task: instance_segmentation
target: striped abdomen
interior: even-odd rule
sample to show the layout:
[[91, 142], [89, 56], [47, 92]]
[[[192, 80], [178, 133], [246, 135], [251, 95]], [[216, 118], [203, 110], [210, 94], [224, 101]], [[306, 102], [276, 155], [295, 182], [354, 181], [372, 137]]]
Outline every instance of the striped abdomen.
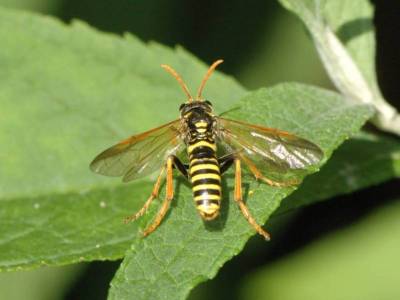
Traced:
[[221, 183], [220, 170], [217, 158], [216, 157], [216, 145], [214, 141], [209, 139], [203, 138], [205, 139], [195, 139], [189, 143], [188, 148], [189, 159], [190, 161], [189, 170], [192, 186], [194, 200], [196, 204], [196, 207], [203, 219], [208, 220], [214, 219], [219, 213], [221, 197]]

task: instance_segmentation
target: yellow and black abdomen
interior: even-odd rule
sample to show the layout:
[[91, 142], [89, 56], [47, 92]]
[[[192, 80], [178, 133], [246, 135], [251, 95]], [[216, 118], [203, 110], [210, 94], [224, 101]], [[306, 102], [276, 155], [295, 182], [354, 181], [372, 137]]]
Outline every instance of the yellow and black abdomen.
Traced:
[[216, 145], [214, 141], [206, 138], [202, 139], [196, 139], [190, 142], [188, 146], [188, 151], [190, 163], [189, 168], [189, 173], [191, 180], [194, 200], [196, 204], [196, 207], [203, 219], [208, 220], [214, 219], [219, 213], [221, 198], [221, 182], [220, 169], [216, 155]]

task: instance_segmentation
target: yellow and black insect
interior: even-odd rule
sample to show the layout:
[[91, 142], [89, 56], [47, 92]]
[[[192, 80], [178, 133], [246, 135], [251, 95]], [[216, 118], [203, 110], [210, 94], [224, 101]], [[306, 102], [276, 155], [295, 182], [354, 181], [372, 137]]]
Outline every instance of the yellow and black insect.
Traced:
[[[269, 240], [269, 235], [253, 218], [242, 198], [241, 169], [242, 162], [256, 178], [270, 185], [279, 187], [298, 184], [301, 176], [309, 172], [310, 168], [322, 159], [323, 153], [317, 145], [284, 131], [222, 118], [214, 115], [211, 102], [202, 98], [202, 92], [205, 84], [212, 73], [223, 60], [217, 60], [209, 68], [200, 85], [195, 100], [191, 95], [187, 87], [177, 72], [168, 65], [160, 65], [167, 71], [174, 76], [187, 96], [188, 101], [180, 106], [180, 118], [162, 126], [124, 140], [98, 155], [89, 166], [94, 172], [110, 176], [123, 176], [123, 181], [127, 182], [160, 170], [159, 174], [150, 196], [139, 211], [126, 219], [127, 222], [135, 220], [144, 214], [152, 202], [158, 195], [163, 178], [166, 172], [166, 195], [162, 205], [152, 224], [144, 232], [145, 237], [153, 232], [160, 224], [170, 206], [173, 196], [173, 169], [175, 168], [187, 179], [191, 182], [195, 204], [200, 215], [205, 220], [212, 220], [219, 215], [222, 191], [221, 186], [221, 176], [230, 166], [234, 165], [235, 177], [234, 198], [244, 216], [259, 234]], [[177, 156], [186, 148], [189, 164], [183, 164]], [[220, 157], [217, 156], [217, 145], [222, 146], [226, 154]]]

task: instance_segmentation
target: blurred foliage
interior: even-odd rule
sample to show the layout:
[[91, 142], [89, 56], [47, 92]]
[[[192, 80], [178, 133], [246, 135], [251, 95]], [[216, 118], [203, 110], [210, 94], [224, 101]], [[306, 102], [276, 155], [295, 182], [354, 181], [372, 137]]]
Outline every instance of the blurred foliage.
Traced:
[[55, 13], [57, 12], [59, 8], [59, 4], [63, 1], [61, 0], [0, 0], [0, 5], [4, 7], [14, 8], [24, 10], [29, 10], [48, 14]]
[[[47, 13], [51, 12], [65, 21], [80, 19], [102, 30], [119, 33], [131, 32], [144, 41], [153, 40], [170, 46], [181, 45], [208, 63], [221, 57], [227, 62], [219, 68], [225, 72], [233, 74], [248, 88], [254, 88], [284, 81], [298, 81], [325, 86], [331, 86], [316, 53], [315, 49], [300, 21], [280, 6], [275, 0], [259, 1], [252, 1], [250, 11], [247, 4], [239, 0], [225, 2], [187, 0], [159, 0], [141, 1], [121, 0], [116, 3], [105, 0], [19, 0], [21, 5], [9, 0], [0, 0], [0, 5], [11, 7], [22, 7], [22, 2], [48, 3], [48, 8], [43, 4], [40, 10]], [[25, 8], [32, 8], [27, 3]], [[254, 16], [253, 11], [259, 12]]]
[[25, 271], [9, 273], [0, 273], [0, 285], [1, 299], [18, 300], [29, 299], [52, 300], [63, 299], [63, 295], [68, 291], [73, 283], [79, 278], [79, 275], [83, 270], [85, 266], [76, 264], [63, 267], [55, 267], [43, 268], [31, 271]]
[[384, 206], [362, 218], [357, 223], [331, 233], [298, 251], [285, 257], [278, 261], [267, 264], [246, 278], [242, 284], [239, 299], [254, 300], [274, 299], [289, 300], [294, 298], [300, 300], [315, 300], [324, 299], [328, 300], [347, 299], [357, 300], [394, 299], [400, 299], [400, 290], [398, 285], [400, 262], [398, 255], [400, 247], [400, 199], [393, 199], [393, 202]]

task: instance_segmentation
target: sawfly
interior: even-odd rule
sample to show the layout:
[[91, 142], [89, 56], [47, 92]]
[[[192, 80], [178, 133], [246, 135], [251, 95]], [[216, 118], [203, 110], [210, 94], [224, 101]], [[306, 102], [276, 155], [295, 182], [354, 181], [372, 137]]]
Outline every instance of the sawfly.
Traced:
[[[144, 214], [158, 194], [165, 177], [166, 183], [166, 193], [165, 198], [153, 222], [144, 231], [144, 236], [149, 235], [160, 225], [174, 197], [173, 174], [174, 168], [191, 183], [195, 205], [201, 217], [205, 220], [213, 220], [219, 215], [222, 195], [221, 177], [230, 167], [234, 167], [235, 178], [234, 183], [234, 198], [244, 216], [252, 227], [267, 240], [271, 237], [255, 220], [242, 198], [242, 166], [246, 167], [256, 178], [272, 186], [281, 187], [299, 184], [299, 178], [310, 172], [311, 167], [319, 163], [323, 156], [322, 150], [314, 143], [285, 131], [228, 119], [215, 115], [210, 101], [203, 99], [202, 92], [207, 81], [217, 66], [224, 61], [218, 60], [210, 66], [199, 87], [196, 97], [192, 97], [186, 85], [179, 74], [168, 65], [160, 65], [177, 80], [187, 97], [187, 101], [180, 106], [180, 118], [161, 126], [140, 134], [129, 137], [101, 153], [94, 159], [90, 166], [94, 172], [109, 176], [122, 176], [124, 183], [150, 174], [158, 170], [159, 174], [149, 197], [140, 210], [126, 219], [127, 222], [135, 220]], [[185, 149], [188, 159], [188, 164], [181, 161], [178, 157]], [[221, 156], [216, 155], [219, 146], [225, 154]]]

